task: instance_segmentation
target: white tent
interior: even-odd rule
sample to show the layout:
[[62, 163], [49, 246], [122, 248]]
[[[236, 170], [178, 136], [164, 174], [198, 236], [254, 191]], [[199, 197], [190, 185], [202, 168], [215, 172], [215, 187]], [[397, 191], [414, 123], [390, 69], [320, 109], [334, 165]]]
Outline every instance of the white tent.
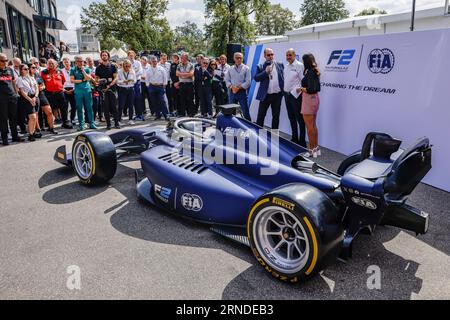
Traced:
[[114, 48], [110, 51], [110, 55], [113, 56], [117, 55], [117, 50], [118, 49]]

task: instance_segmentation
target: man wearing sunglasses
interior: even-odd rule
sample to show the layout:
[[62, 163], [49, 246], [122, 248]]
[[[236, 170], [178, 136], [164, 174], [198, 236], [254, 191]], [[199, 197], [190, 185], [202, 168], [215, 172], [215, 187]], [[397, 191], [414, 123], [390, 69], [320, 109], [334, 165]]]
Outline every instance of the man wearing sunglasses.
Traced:
[[257, 71], [254, 80], [260, 84], [256, 99], [260, 101], [257, 119], [257, 124], [262, 127], [264, 126], [265, 119], [268, 109], [272, 107], [272, 129], [279, 129], [280, 112], [284, 88], [284, 64], [275, 61], [273, 49], [267, 48], [264, 51], [264, 56], [266, 60], [264, 63], [257, 66]]
[[225, 76], [225, 80], [227, 87], [230, 91], [230, 103], [239, 103], [243, 112], [245, 119], [251, 121], [248, 104], [248, 100], [247, 91], [251, 84], [251, 72], [248, 66], [243, 64], [243, 54], [237, 51], [234, 55], [234, 59], [235, 65], [231, 67]]
[[18, 136], [17, 125], [17, 104], [18, 98], [16, 84], [16, 79], [14, 75], [13, 70], [7, 67], [8, 59], [5, 54], [0, 54], [0, 127], [2, 142], [4, 146], [9, 145], [8, 138], [8, 120], [13, 142], [23, 142], [24, 140]]

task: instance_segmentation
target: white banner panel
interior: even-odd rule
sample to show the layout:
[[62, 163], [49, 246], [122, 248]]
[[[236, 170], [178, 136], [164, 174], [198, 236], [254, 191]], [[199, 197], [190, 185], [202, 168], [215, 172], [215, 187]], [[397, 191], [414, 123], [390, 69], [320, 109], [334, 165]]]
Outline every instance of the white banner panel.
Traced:
[[[385, 132], [403, 141], [403, 147], [407, 147], [423, 136], [429, 137], [433, 146], [433, 168], [424, 181], [436, 187], [450, 191], [450, 29], [437, 30], [339, 39], [258, 45], [247, 48], [246, 61], [254, 73], [257, 64], [264, 62], [263, 49], [269, 47], [275, 51], [276, 60], [285, 62], [285, 52], [292, 46], [300, 57], [309, 51], [315, 55], [322, 74], [321, 104], [318, 116], [319, 138], [320, 145], [345, 154], [349, 154], [361, 148], [364, 137], [370, 131]], [[252, 120], [256, 119], [259, 102], [255, 99], [259, 84], [253, 83], [250, 93]], [[280, 128], [283, 132], [290, 133], [290, 127], [285, 106], [283, 101]], [[266, 119], [266, 125], [271, 126], [270, 110]]]

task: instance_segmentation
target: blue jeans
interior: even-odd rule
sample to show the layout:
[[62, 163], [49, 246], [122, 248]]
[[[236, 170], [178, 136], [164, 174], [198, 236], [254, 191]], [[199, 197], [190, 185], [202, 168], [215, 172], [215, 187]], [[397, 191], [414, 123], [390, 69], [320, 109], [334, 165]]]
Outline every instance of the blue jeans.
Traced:
[[128, 110], [129, 121], [133, 119], [133, 106], [135, 95], [135, 91], [133, 87], [127, 88], [123, 87], [119, 87], [118, 89], [119, 109], [119, 116], [122, 116], [124, 110]]
[[165, 89], [162, 87], [154, 86], [150, 84], [148, 87], [149, 96], [151, 103], [154, 107], [156, 117], [161, 117], [161, 113], [165, 118], [167, 118], [169, 111], [168, 113], [168, 108], [165, 99]]
[[238, 103], [241, 107], [244, 117], [246, 120], [251, 121], [251, 117], [249, 112], [248, 99], [248, 98], [246, 90], [241, 90], [236, 94], [230, 93], [230, 104], [234, 104]]
[[137, 116], [141, 116], [143, 113], [143, 106], [141, 87], [141, 82], [139, 81], [137, 81], [134, 86], [134, 100], [133, 98], [134, 109]]
[[212, 116], [213, 115], [212, 106], [212, 101], [213, 97], [212, 88], [211, 86], [200, 86], [201, 90], [199, 92], [200, 99], [201, 113], [203, 116], [208, 115]]

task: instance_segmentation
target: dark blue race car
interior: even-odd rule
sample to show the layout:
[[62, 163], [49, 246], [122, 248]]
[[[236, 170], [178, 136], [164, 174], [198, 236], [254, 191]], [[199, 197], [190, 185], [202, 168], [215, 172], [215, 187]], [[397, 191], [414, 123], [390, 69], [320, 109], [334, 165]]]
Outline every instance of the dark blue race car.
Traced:
[[55, 160], [74, 169], [81, 181], [87, 185], [107, 183], [115, 174], [118, 163], [139, 160], [143, 169], [136, 171], [136, 181], [138, 196], [159, 208], [210, 225], [212, 230], [226, 237], [250, 246], [256, 258], [267, 271], [280, 280], [294, 282], [305, 280], [340, 258], [350, 258], [352, 241], [362, 231], [372, 233], [379, 224], [398, 227], [424, 235], [428, 228], [428, 214], [406, 204], [407, 198], [431, 168], [431, 147], [428, 138], [421, 139], [409, 149], [400, 149], [401, 141], [382, 133], [368, 133], [361, 150], [346, 159], [335, 173], [302, 156], [306, 150], [250, 122], [235, 116], [236, 106], [222, 106], [215, 121], [205, 119], [187, 118], [171, 122], [166, 126], [154, 126], [129, 129], [108, 135], [98, 132], [85, 132], [76, 137], [70, 154], [63, 145], [56, 151]]

